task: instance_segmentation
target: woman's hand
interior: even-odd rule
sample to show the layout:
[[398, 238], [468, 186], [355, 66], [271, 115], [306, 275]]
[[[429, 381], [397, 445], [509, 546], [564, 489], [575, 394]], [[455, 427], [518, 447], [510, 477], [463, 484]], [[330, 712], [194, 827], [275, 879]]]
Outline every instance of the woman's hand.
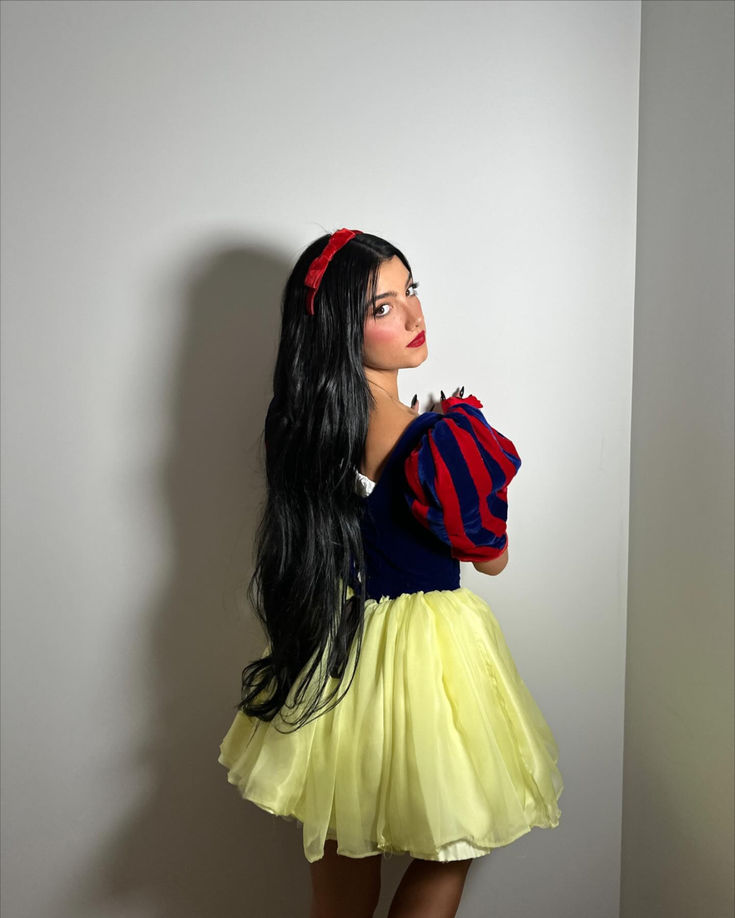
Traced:
[[[442, 389], [441, 391], [439, 401], [435, 402], [430, 410], [437, 413], [443, 413], [442, 406], [442, 402], [446, 397]], [[462, 398], [464, 393], [464, 386], [455, 389], [451, 397], [457, 397]]]
[[[429, 410], [436, 413], [443, 413], [442, 406], [442, 402], [446, 397], [442, 389], [441, 391], [439, 400], [433, 403], [432, 407]], [[420, 414], [418, 395], [415, 394], [411, 402], [410, 407], [416, 414]], [[464, 385], [455, 389], [451, 397], [463, 398], [464, 394]]]

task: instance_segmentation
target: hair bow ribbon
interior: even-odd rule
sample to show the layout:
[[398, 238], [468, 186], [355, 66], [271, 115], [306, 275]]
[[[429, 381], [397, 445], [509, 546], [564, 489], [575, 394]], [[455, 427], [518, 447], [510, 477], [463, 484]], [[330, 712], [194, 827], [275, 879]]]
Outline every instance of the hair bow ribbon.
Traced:
[[308, 290], [306, 307], [308, 315], [314, 315], [314, 299], [328, 264], [339, 249], [362, 231], [358, 230], [351, 230], [343, 228], [334, 232], [330, 237], [322, 253], [313, 260], [307, 272], [304, 283]]

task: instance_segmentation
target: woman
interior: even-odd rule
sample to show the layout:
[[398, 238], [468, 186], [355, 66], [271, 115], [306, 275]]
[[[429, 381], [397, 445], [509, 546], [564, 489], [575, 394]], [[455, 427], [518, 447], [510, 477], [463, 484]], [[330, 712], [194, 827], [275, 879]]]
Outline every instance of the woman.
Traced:
[[496, 575], [507, 565], [507, 488], [521, 464], [513, 443], [489, 425], [476, 398], [460, 390], [423, 415], [398, 398], [397, 370], [420, 365], [427, 357], [425, 322], [410, 265], [399, 249], [374, 235], [344, 229], [316, 240], [299, 258], [285, 286], [273, 398], [265, 423], [267, 501], [257, 536], [256, 569], [248, 592], [269, 639], [263, 656], [243, 669], [240, 707], [221, 745], [219, 760], [243, 796], [273, 814], [300, 821], [312, 880], [311, 918], [369, 918], [379, 900], [381, 855], [406, 852], [413, 857], [392, 902], [388, 918], [448, 918], [455, 915], [471, 861], [539, 826], [557, 826], [562, 785], [555, 740], [515, 667], [492, 611], [480, 597], [460, 586], [459, 561], [471, 561], [481, 572]]

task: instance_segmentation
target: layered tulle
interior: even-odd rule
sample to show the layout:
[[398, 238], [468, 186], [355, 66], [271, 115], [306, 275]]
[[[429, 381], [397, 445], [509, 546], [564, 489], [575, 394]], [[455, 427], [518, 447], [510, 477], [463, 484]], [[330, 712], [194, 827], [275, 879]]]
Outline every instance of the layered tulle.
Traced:
[[445, 861], [479, 856], [509, 843], [534, 827], [557, 827], [560, 815], [557, 802], [563, 788], [555, 738], [515, 666], [491, 608], [469, 589], [413, 593], [366, 603], [362, 649], [353, 683], [337, 707], [293, 732], [279, 732], [275, 726], [237, 713], [221, 745], [219, 760], [243, 796], [267, 811], [302, 823], [304, 853], [309, 863], [323, 857], [325, 839], [337, 839], [339, 853], [356, 858], [382, 853], [407, 853], [420, 858]]

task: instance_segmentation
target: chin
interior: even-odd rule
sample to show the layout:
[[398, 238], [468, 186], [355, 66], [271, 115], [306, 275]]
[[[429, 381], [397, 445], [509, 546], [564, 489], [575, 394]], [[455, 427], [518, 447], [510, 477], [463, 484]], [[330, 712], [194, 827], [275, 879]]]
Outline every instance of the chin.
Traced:
[[406, 367], [414, 367], [423, 363], [428, 358], [428, 349], [426, 343], [419, 348], [413, 349], [417, 352], [412, 357], [407, 360]]

